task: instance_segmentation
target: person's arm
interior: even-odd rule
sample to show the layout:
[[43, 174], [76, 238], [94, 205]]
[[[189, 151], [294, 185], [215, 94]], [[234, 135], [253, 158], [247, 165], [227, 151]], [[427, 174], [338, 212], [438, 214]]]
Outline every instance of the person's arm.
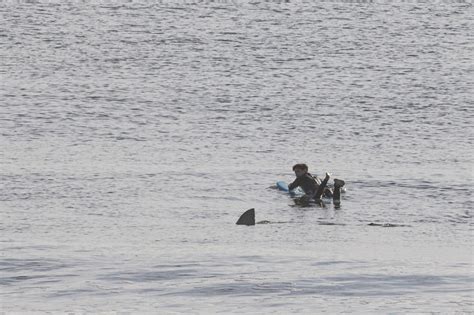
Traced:
[[300, 187], [300, 179], [298, 178], [296, 178], [295, 181], [294, 181], [288, 185], [289, 191], [290, 191], [298, 187], [299, 185]]

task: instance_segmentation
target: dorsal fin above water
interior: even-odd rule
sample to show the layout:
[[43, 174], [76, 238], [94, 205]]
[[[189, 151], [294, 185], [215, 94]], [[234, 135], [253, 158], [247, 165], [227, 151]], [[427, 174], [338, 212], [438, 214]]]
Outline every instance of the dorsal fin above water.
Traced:
[[255, 210], [256, 209], [252, 208], [243, 213], [240, 217], [236, 223], [238, 225], [255, 225]]

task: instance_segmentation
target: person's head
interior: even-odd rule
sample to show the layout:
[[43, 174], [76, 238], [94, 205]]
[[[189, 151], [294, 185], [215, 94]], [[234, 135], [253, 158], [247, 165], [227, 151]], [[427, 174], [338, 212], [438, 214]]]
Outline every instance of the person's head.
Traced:
[[295, 164], [293, 167], [293, 171], [294, 171], [296, 176], [298, 177], [302, 176], [308, 172], [308, 166], [305, 164]]

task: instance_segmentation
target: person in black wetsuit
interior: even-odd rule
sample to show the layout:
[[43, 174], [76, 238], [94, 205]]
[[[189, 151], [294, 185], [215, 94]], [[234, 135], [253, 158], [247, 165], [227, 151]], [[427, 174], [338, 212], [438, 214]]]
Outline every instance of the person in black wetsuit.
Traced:
[[288, 185], [290, 191], [298, 187], [302, 188], [306, 195], [303, 199], [303, 202], [308, 201], [312, 198], [319, 202], [323, 194], [327, 197], [332, 197], [335, 205], [340, 205], [340, 197], [341, 189], [345, 183], [343, 180], [338, 179], [334, 179], [334, 189], [332, 190], [327, 187], [326, 186], [330, 176], [327, 172], [325, 177], [322, 181], [318, 178], [311, 175], [308, 171], [308, 166], [305, 164], [297, 164], [293, 166], [293, 171], [295, 172], [296, 178], [292, 183]]

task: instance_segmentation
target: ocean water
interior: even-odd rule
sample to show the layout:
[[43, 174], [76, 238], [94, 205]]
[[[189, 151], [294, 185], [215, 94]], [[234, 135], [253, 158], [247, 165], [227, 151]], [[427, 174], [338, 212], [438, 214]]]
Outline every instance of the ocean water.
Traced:
[[[0, 312], [8, 314], [43, 313], [151, 313], [156, 314], [263, 313], [474, 313], [473, 198], [473, 64], [473, 10], [471, 1], [289, 1], [68, 1], [0, 1]], [[289, 196], [272, 188], [277, 180], [293, 181], [292, 164], [306, 162], [311, 172], [322, 177], [326, 171], [348, 183], [340, 210], [327, 201], [324, 206], [298, 207]], [[271, 222], [248, 227], [234, 225], [241, 213], [255, 207], [257, 220]]]

